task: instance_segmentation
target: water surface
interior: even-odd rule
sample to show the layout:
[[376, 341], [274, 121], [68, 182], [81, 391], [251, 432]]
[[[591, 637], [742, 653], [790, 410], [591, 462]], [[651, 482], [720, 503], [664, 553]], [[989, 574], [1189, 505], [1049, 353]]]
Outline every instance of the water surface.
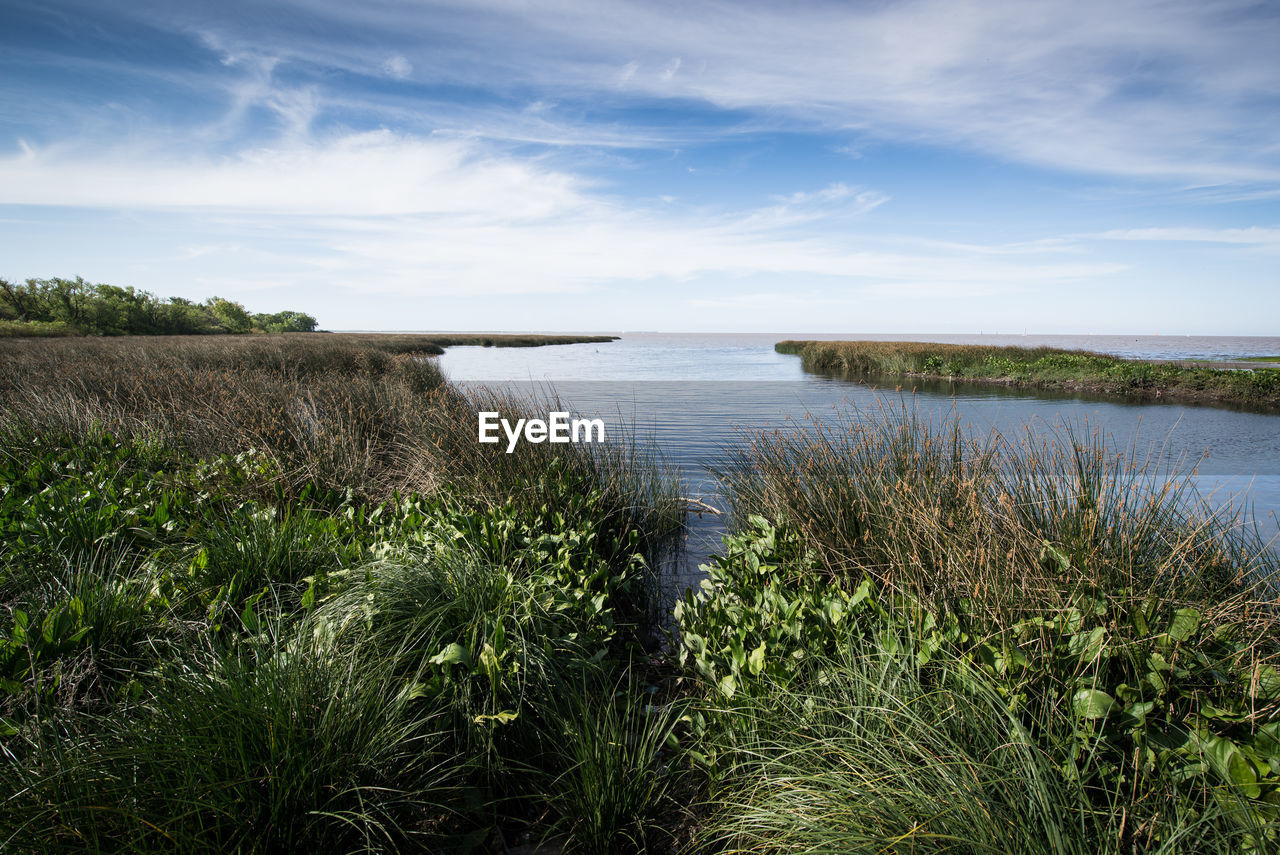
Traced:
[[[815, 418], [857, 420], [885, 407], [905, 407], [934, 423], [953, 416], [971, 432], [998, 431], [1011, 439], [1022, 433], [1103, 432], [1116, 450], [1166, 466], [1180, 464], [1212, 504], [1251, 503], [1255, 520], [1267, 533], [1280, 532], [1280, 416], [1180, 404], [1132, 404], [1104, 399], [972, 385], [933, 384], [913, 389], [871, 385], [804, 373], [798, 357], [775, 353], [772, 346], [788, 334], [625, 334], [618, 342], [533, 348], [454, 347], [437, 359], [453, 382], [504, 388], [541, 397], [553, 392], [575, 412], [602, 416], [614, 436], [626, 429], [655, 444], [682, 477], [684, 494], [720, 507], [716, 481], [708, 471], [727, 446], [740, 442], [744, 431], [809, 429]], [[1223, 359], [1280, 353], [1280, 338], [1065, 336], [807, 336], [813, 338], [924, 340], [963, 343], [1038, 345], [1095, 350], [1138, 358]], [[688, 563], [695, 566], [719, 538], [721, 522], [709, 516], [692, 520]]]

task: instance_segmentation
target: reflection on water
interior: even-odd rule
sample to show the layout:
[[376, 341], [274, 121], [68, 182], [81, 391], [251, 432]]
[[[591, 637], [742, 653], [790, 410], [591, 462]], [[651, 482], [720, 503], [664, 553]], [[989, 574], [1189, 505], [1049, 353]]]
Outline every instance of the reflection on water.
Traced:
[[[1102, 432], [1114, 449], [1133, 458], [1193, 473], [1197, 487], [1211, 504], [1251, 503], [1259, 526], [1267, 533], [1278, 532], [1276, 516], [1280, 508], [1280, 417], [1196, 406], [1124, 403], [1070, 395], [1036, 395], [1008, 388], [938, 384], [900, 390], [804, 374], [796, 357], [776, 354], [771, 347], [781, 336], [650, 335], [629, 337], [614, 343], [522, 349], [451, 348], [438, 360], [449, 378], [466, 385], [498, 386], [545, 400], [551, 391], [577, 413], [604, 417], [613, 435], [625, 427], [643, 441], [653, 443], [681, 477], [685, 494], [720, 507], [717, 485], [708, 469], [729, 445], [739, 442], [744, 431], [809, 429], [816, 419], [858, 420], [883, 408], [910, 408], [933, 423], [954, 416], [967, 431], [1000, 433], [1013, 440], [1023, 433]], [[1198, 351], [1165, 348], [1161, 354], [1238, 356], [1261, 352], [1280, 353], [1280, 339], [1214, 339], [1191, 339]], [[723, 522], [710, 515], [692, 518], [684, 580], [692, 580], [692, 570], [718, 542]], [[1090, 347], [1077, 338], [1054, 346]], [[1140, 342], [1143, 356], [1152, 355], [1152, 344]]]

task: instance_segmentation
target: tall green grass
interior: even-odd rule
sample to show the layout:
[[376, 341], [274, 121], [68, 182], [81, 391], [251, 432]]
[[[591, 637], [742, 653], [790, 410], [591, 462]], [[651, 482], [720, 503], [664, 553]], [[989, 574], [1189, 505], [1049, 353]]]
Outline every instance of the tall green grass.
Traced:
[[1280, 559], [1240, 510], [1213, 510], [1200, 503], [1184, 476], [1112, 452], [1102, 436], [1066, 432], [1051, 438], [966, 437], [955, 423], [931, 424], [899, 410], [821, 424], [811, 432], [756, 435], [721, 466], [737, 528], [700, 591], [679, 604], [679, 658], [710, 704], [699, 721], [715, 802], [728, 803], [703, 830], [705, 839], [738, 851], [1268, 851], [1280, 843], [1280, 682], [1276, 587]]
[[531, 402], [447, 388], [429, 362], [341, 342], [294, 345], [284, 341], [132, 342], [17, 353], [0, 387], [0, 728], [0, 847], [14, 851], [503, 851], [524, 847], [567, 852], [1267, 852], [1280, 845], [1280, 647], [1276, 640], [1276, 556], [1241, 512], [1207, 509], [1177, 472], [1115, 453], [1098, 434], [979, 438], [893, 410], [824, 423], [805, 433], [752, 435], [720, 465], [735, 526], [702, 585], [677, 607], [678, 634], [664, 653], [641, 643], [655, 602], [645, 581], [678, 516], [671, 482], [626, 443], [556, 454], [529, 444], [510, 455], [475, 442], [477, 408], [518, 417]]
[[541, 402], [484, 392], [466, 394], [448, 386], [432, 361], [421, 356], [422, 336], [324, 336], [300, 334], [263, 337], [184, 337], [24, 342], [0, 342], [0, 403], [6, 408], [5, 431], [31, 436], [54, 433], [75, 440], [104, 430], [122, 439], [152, 443], [202, 459], [253, 453], [260, 465], [252, 486], [296, 496], [305, 486], [379, 499], [414, 491], [429, 493], [444, 486], [467, 491], [475, 501], [501, 501], [529, 492], [558, 457], [565, 476], [597, 481], [620, 514], [646, 531], [673, 530], [679, 513], [672, 485], [660, 462], [633, 443], [562, 446], [524, 444], [517, 455], [476, 441], [478, 410], [497, 409], [512, 417], [532, 415]]
[[1094, 588], [1143, 596], [1151, 592], [1227, 614], [1268, 621], [1269, 582], [1277, 572], [1275, 554], [1267, 549], [1245, 508], [1227, 506], [1214, 510], [1196, 498], [1191, 480], [1176, 469], [1177, 461], [1144, 461], [1110, 447], [1105, 434], [1066, 428], [1045, 436], [1028, 431], [1021, 437], [966, 434], [953, 418], [935, 425], [910, 412], [889, 408], [860, 417], [838, 418], [805, 433], [768, 433], [747, 438], [741, 447], [728, 453], [718, 467], [735, 517], [743, 521], [752, 514], [790, 521], [817, 550], [824, 572], [837, 579], [867, 573], [887, 587], [949, 608], [966, 599], [1002, 620], [1024, 616], [1028, 610], [1061, 606], [1072, 592]]
[[[678, 776], [665, 769], [675, 714], [648, 715], [644, 680], [631, 669], [653, 607], [645, 578], [680, 522], [674, 487], [650, 459], [617, 445], [576, 450], [524, 445], [512, 456], [476, 443], [476, 409], [524, 412], [533, 402], [463, 394], [446, 386], [430, 361], [328, 336], [9, 343], [0, 387], [0, 746], [0, 847], [8, 851], [490, 851], [534, 839], [579, 852], [640, 851], [663, 837], [651, 817], [678, 808], [665, 794]], [[598, 792], [594, 780], [619, 784]]]
[[[516, 502], [481, 508], [453, 494], [373, 506], [347, 500], [331, 508], [245, 503], [227, 495], [174, 491], [165, 498], [166, 527], [137, 540], [66, 556], [32, 519], [13, 515], [43, 493], [38, 482], [14, 479], [25, 496], [5, 508], [6, 549], [0, 555], [0, 758], [0, 841], [17, 852], [85, 847], [99, 851], [402, 851], [462, 851], [526, 837], [559, 841], [577, 852], [637, 851], [661, 835], [642, 818], [673, 807], [662, 796], [674, 778], [660, 767], [675, 714], [648, 716], [643, 687], [629, 676], [632, 639], [645, 615], [640, 537], [611, 527], [600, 490], [549, 475], [538, 506]], [[105, 473], [74, 451], [79, 477], [63, 471], [57, 482], [92, 483]], [[110, 521], [156, 522], [155, 508], [116, 508]], [[99, 446], [110, 463], [125, 449], [105, 439]], [[622, 783], [604, 793], [591, 789], [595, 779]]]
[[712, 814], [701, 828], [701, 841], [712, 851], [766, 853], [818, 852], [837, 853], [1087, 853], [1264, 851], [1265, 826], [1250, 814], [1240, 798], [1227, 794], [1200, 810], [1173, 800], [1135, 806], [1128, 786], [1100, 794], [1086, 785], [1088, 776], [1108, 759], [1085, 746], [1080, 776], [1063, 775], [1062, 757], [1070, 736], [1053, 730], [1071, 726], [1070, 716], [1051, 717], [1030, 728], [994, 684], [961, 660], [935, 659], [925, 665], [882, 641], [853, 639], [829, 657], [812, 660], [803, 677], [787, 685], [766, 685], [762, 691], [717, 712], [724, 720], [719, 745], [721, 767], [705, 808]]

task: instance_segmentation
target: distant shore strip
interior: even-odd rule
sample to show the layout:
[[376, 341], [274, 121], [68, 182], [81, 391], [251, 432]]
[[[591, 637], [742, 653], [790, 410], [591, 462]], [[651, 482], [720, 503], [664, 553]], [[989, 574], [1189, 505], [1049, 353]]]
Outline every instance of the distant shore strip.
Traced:
[[1202, 404], [1274, 413], [1280, 412], [1280, 372], [1270, 367], [1267, 360], [1258, 360], [1258, 370], [1228, 369], [1129, 359], [1087, 351], [1040, 347], [967, 345], [915, 342], [785, 340], [774, 345], [776, 352], [800, 356], [804, 370], [872, 381], [883, 378], [915, 378], [919, 380], [960, 382], [1118, 397], [1134, 400]]

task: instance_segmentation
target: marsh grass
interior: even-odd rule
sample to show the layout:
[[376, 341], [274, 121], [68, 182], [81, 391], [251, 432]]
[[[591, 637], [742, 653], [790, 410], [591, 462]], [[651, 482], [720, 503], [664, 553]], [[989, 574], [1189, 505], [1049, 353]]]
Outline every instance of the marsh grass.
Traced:
[[[646, 831], [634, 808], [636, 792], [654, 796], [650, 807], [663, 805], [657, 753], [674, 719], [635, 714], [643, 692], [622, 681], [644, 560], [634, 550], [638, 536], [618, 543], [599, 512], [602, 496], [553, 477], [543, 486], [542, 507], [511, 503], [485, 510], [451, 496], [375, 508], [347, 504], [336, 514], [289, 505], [287, 515], [242, 503], [198, 499], [170, 504], [177, 526], [162, 541], [71, 556], [61, 575], [38, 540], [4, 550], [0, 589], [8, 618], [2, 628], [4, 798], [0, 802], [0, 841], [13, 852], [87, 848], [99, 851], [459, 851], [520, 834], [574, 841], [570, 851], [638, 851]], [[627, 784], [602, 795], [574, 783], [599, 776]], [[564, 741], [564, 715], [592, 737], [578, 747]], [[623, 685], [636, 699], [615, 698]]]
[[816, 852], [839, 853], [1035, 853], [1244, 852], [1265, 833], [1240, 802], [1227, 795], [1201, 810], [1168, 799], [1159, 810], [1135, 810], [1127, 791], [1100, 794], [1085, 786], [1091, 767], [1103, 765], [1103, 756], [1084, 753], [1081, 777], [1064, 776], [1062, 762], [1071, 728], [1070, 716], [1055, 713], [1031, 727], [1009, 707], [1008, 697], [961, 660], [938, 658], [925, 665], [882, 641], [854, 638], [832, 656], [811, 659], [805, 678], [743, 698], [717, 713], [730, 723], [720, 741], [721, 768], [706, 806], [712, 817], [701, 827], [701, 842], [713, 851], [765, 853]]
[[1175, 363], [1132, 360], [1086, 351], [1039, 347], [1029, 348], [913, 342], [848, 341], [782, 341], [774, 346], [779, 353], [799, 355], [805, 370], [879, 382], [887, 378], [915, 377], [1049, 389], [1145, 399], [1205, 403], [1271, 412], [1280, 410], [1280, 376], [1271, 372], [1182, 366]]
[[1277, 588], [1280, 559], [1242, 508], [1212, 509], [1201, 502], [1183, 472], [1112, 449], [1101, 434], [1067, 430], [1051, 436], [969, 436], [952, 420], [932, 424], [909, 411], [888, 409], [821, 423], [809, 431], [749, 436], [720, 466], [736, 528], [703, 591], [680, 604], [680, 657], [714, 701], [706, 722], [714, 792], [729, 805], [702, 831], [730, 851], [1017, 851], [1021, 852], [1268, 851], [1280, 842], [1276, 729], [1280, 727], [1280, 654]]
[[1092, 591], [1142, 598], [1152, 594], [1255, 627], [1272, 627], [1277, 559], [1255, 527], [1246, 507], [1213, 508], [1202, 502], [1176, 460], [1142, 460], [1111, 447], [1103, 433], [1065, 427], [1052, 434], [1015, 437], [967, 434], [953, 417], [934, 424], [905, 409], [887, 409], [818, 424], [813, 431], [757, 434], [726, 455], [718, 469], [737, 520], [756, 514], [790, 521], [816, 550], [824, 572], [839, 580], [870, 575], [878, 584], [951, 610], [963, 600], [998, 623], [1012, 623], [1034, 611], [1061, 607], [1077, 592]]
[[678, 512], [672, 482], [658, 459], [627, 440], [605, 445], [523, 445], [518, 455], [476, 441], [477, 411], [495, 408], [512, 417], [533, 415], [541, 402], [490, 392], [463, 393], [447, 385], [433, 361], [422, 356], [429, 341], [422, 336], [285, 334], [268, 336], [91, 339], [0, 343], [0, 402], [6, 409], [7, 444], [20, 454], [23, 436], [57, 434], [74, 441], [101, 432], [206, 459], [252, 453], [260, 464], [253, 488], [295, 497], [305, 487], [378, 499], [415, 491], [429, 493], [444, 486], [467, 491], [475, 501], [500, 503], [532, 490], [558, 457], [561, 472], [597, 482], [627, 522], [649, 532], [674, 529]]
[[2, 343], [0, 455], [0, 846], [12, 851], [498, 851], [536, 843], [565, 852], [664, 852], [696, 830], [691, 852], [1263, 852], [1280, 844], [1280, 689], [1275, 608], [1277, 559], [1240, 510], [1210, 511], [1165, 463], [1116, 453], [1099, 433], [980, 437], [894, 409], [830, 421], [803, 432], [751, 435], [719, 465], [735, 526], [702, 591], [685, 599], [669, 660], [638, 645], [649, 608], [651, 559], [679, 521], [672, 484], [634, 441], [569, 449], [522, 444], [514, 454], [475, 442], [477, 409], [518, 417], [559, 403], [448, 388], [429, 360], [325, 336]]
[[[313, 335], [0, 342], [0, 483], [0, 845], [7, 851], [480, 851], [521, 837], [568, 840], [569, 851], [622, 851], [644, 845], [646, 821], [574, 781], [619, 780], [663, 805], [656, 753], [671, 719], [642, 717], [619, 692], [641, 691], [629, 677], [631, 650], [653, 608], [643, 581], [681, 521], [674, 486], [652, 458], [619, 443], [596, 447], [522, 446], [513, 455], [475, 441], [478, 408], [527, 415], [534, 402], [447, 387], [419, 339]], [[609, 738], [591, 755], [563, 742], [558, 715], [573, 712], [584, 732]], [[584, 702], [576, 695], [599, 690], [608, 703]], [[612, 758], [612, 742], [636, 747]]]
[[556, 705], [544, 717], [545, 735], [550, 745], [558, 746], [562, 771], [551, 783], [548, 802], [561, 819], [551, 828], [551, 839], [562, 838], [572, 850], [597, 855], [627, 851], [644, 852], [669, 848], [676, 835], [666, 824], [682, 807], [675, 801], [675, 788], [680, 775], [676, 733], [686, 706], [682, 703], [655, 705], [644, 686], [626, 682], [626, 677], [612, 683], [581, 681], [576, 689], [559, 692]]
[[234, 650], [183, 647], [180, 656], [162, 658], [163, 690], [142, 692], [105, 713], [75, 719], [71, 735], [47, 727], [34, 731], [22, 762], [8, 766], [12, 794], [4, 806], [5, 843], [16, 851], [53, 851], [61, 848], [100, 851], [352, 850], [381, 851], [429, 831], [428, 821], [447, 813], [464, 759], [438, 750], [447, 724], [441, 711], [405, 695], [401, 679], [375, 657], [327, 659], [269, 637]]

